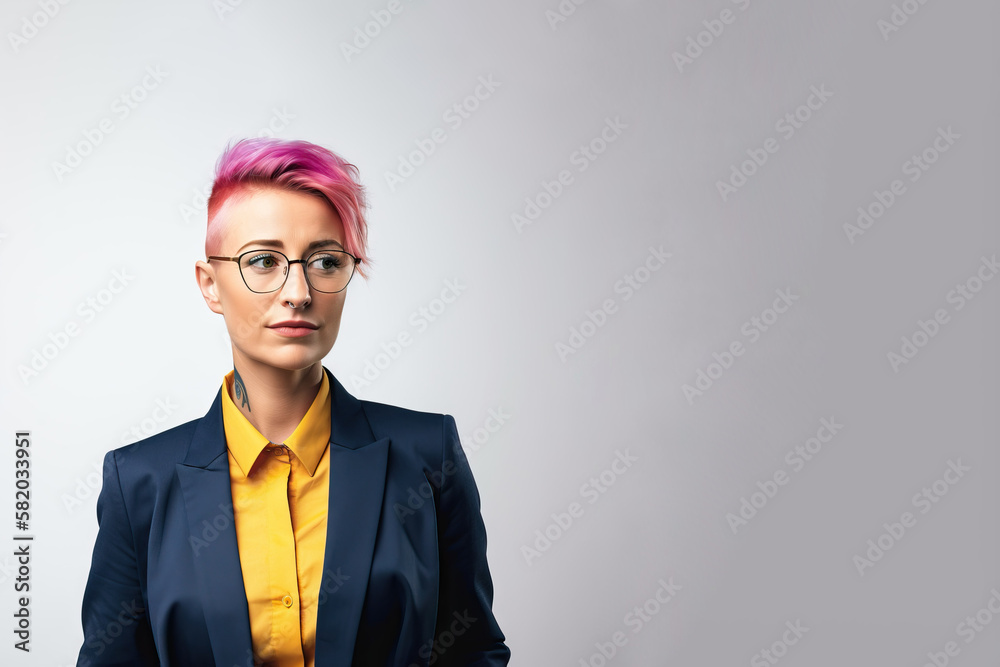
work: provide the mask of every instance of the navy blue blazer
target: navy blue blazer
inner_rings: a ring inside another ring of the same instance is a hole
[[[493,585],[486,558],[486,533],[480,510],[480,497],[451,415],[420,412],[354,398],[325,367],[331,385],[331,416],[329,506],[323,576],[318,600],[315,667],[437,665],[508,665],[510,652],[492,611]],[[247,667],[254,665],[248,607],[237,545],[220,390],[206,415],[143,440],[108,452],[104,459],[103,486],[97,502],[98,532],[82,605],[84,640],[77,667],[132,665]]]

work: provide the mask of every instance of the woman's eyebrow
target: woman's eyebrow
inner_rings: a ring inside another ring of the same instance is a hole
[[[272,246],[284,249],[284,245],[282,241],[277,239],[260,239],[251,241],[243,245],[237,252],[237,255],[250,245],[259,245]],[[336,245],[343,249],[343,245],[338,241],[334,239],[327,239],[311,242],[306,248],[307,251],[320,247],[331,245]]]

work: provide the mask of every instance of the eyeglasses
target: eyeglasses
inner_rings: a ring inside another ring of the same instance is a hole
[[[345,251],[335,250],[320,250],[313,253],[306,259],[289,260],[283,253],[273,250],[249,250],[236,257],[209,256],[208,260],[223,260],[237,262],[245,285],[254,293],[270,293],[282,288],[288,278],[289,264],[302,263],[308,284],[317,291],[325,293],[336,293],[345,289],[353,276],[356,265],[361,260]]]

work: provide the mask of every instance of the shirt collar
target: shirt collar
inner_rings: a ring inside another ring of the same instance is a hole
[[[324,370],[320,388],[311,405],[294,431],[283,444],[287,445],[307,470],[312,477],[329,443],[330,435],[330,386],[328,376]],[[227,445],[242,473],[246,477],[263,449],[271,443],[247,419],[235,404],[229,394],[235,371],[230,371],[224,378],[222,389],[222,412]]]

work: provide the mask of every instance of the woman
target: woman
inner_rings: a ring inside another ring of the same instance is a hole
[[[307,142],[256,139],[239,141],[221,155],[209,204],[205,261],[196,262],[196,279],[209,309],[223,316],[232,342],[233,365],[206,416],[106,454],[103,484],[97,506],[99,528],[82,608],[84,639],[77,666],[112,665],[240,666],[247,665],[507,665],[510,653],[492,611],[492,586],[478,492],[451,415],[419,412],[354,398],[322,363],[337,338],[348,282],[367,265],[365,199],[355,167],[328,150]]]

